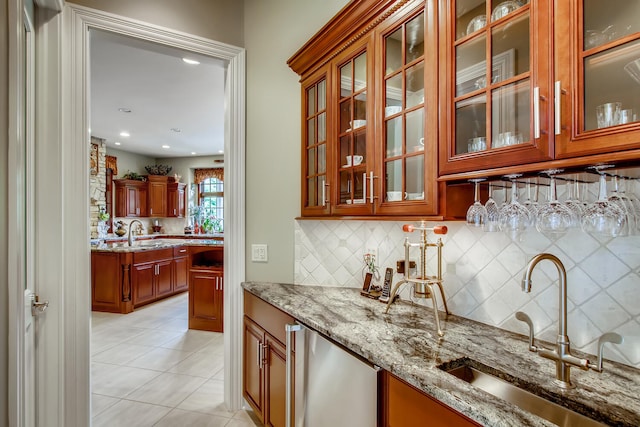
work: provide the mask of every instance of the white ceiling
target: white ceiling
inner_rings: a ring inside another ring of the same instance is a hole
[[[99,30],[91,30],[90,63],[91,112],[90,127],[92,136],[105,139],[108,147],[159,158],[166,157],[185,157],[195,155],[221,155],[224,148],[224,62],[217,59],[146,41]],[[189,65],[181,60],[186,56],[200,61],[200,65]],[[122,131],[129,132],[129,137],[119,136]],[[121,112],[118,108],[131,109],[130,113]],[[169,145],[167,150],[161,145]]]

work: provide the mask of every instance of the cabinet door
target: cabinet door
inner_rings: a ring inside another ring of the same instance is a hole
[[[265,333],[266,355],[266,361],[267,369],[265,373],[265,418],[264,422],[265,426],[281,427],[285,427],[286,407],[285,408],[286,368],[286,349],[279,341]]]
[[[188,257],[182,257],[173,259],[173,267],[174,277],[173,288],[174,292],[184,291],[188,290]]]
[[[556,55],[555,71],[557,92],[556,133],[556,153],[559,158],[593,154],[619,152],[624,150],[640,148],[640,2],[633,0],[619,0],[615,2],[573,0],[556,2],[556,27],[555,31]]]
[[[166,182],[157,182],[149,181],[149,217],[167,217],[167,186]]]
[[[332,128],[333,133],[331,141],[332,162],[331,193],[332,213],[343,215],[348,214],[364,215],[374,213],[374,204],[371,200],[373,190],[375,157],[373,137],[374,133],[373,97],[374,73],[373,37],[369,36],[347,49],[332,62],[332,69],[334,77],[333,96],[330,97],[333,110],[337,113],[336,122]]]
[[[376,112],[379,116],[382,127],[378,133],[382,145],[379,151],[380,160],[376,175],[382,177],[377,184],[379,197],[376,213],[390,214],[394,213],[411,214],[437,214],[437,155],[438,129],[437,86],[437,40],[435,6],[433,1],[426,5],[392,17],[379,30],[379,44],[381,48],[382,65],[375,71],[380,73],[382,105]]]
[[[179,185],[177,190],[175,199],[176,207],[174,212],[175,216],[181,218],[185,217],[186,212],[185,197],[185,186]]]
[[[441,129],[446,131],[440,153],[440,174],[446,174],[522,164],[552,159],[552,92],[550,88],[550,69],[551,5],[549,0],[538,0],[534,2],[503,2],[499,0],[478,1],[472,0],[448,0],[441,12],[441,23],[446,23],[440,58],[442,85],[440,99],[444,104]]]
[[[120,264],[120,257],[118,253],[106,253],[92,252],[91,257],[91,282],[92,310],[120,313],[121,295],[120,276],[122,270]]]
[[[189,294],[189,328],[218,332],[222,332],[223,326],[223,276],[222,271],[213,270],[207,271],[190,271]]]
[[[244,318],[244,336],[243,347],[244,351],[243,358],[243,396],[253,408],[260,421],[264,423],[264,418],[263,414],[264,410],[264,400],[263,347],[264,331],[246,316]]]
[[[133,298],[132,296],[134,307],[154,300],[156,295],[155,292],[155,279],[156,263],[146,263],[144,264],[137,264],[132,266],[132,272],[131,274],[132,278]]]
[[[302,205],[301,210],[303,216],[309,216],[326,215],[330,213],[330,194],[333,189],[329,180],[328,161],[329,157],[327,137],[328,119],[328,113],[327,106],[328,100],[326,67],[306,79],[302,84],[303,115],[302,160]]]
[[[173,292],[173,260],[166,260],[155,263],[155,287],[156,297],[158,297],[170,294]]]

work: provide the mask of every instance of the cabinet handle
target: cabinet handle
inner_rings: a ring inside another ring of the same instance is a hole
[[[261,356],[262,350],[262,344],[260,341],[257,348],[257,360],[256,358],[257,366],[261,369],[262,367],[262,354]]]
[[[175,208],[173,212],[174,214],[175,216],[176,214],[176,210]]]
[[[153,214],[153,210],[154,209],[150,208],[150,214]]]
[[[554,104],[555,110],[555,134],[560,135],[562,131],[561,113],[562,113],[561,109],[562,105],[562,95],[567,93],[562,89],[561,85],[561,81],[556,81],[555,84]]]
[[[534,109],[533,114],[534,112],[534,139],[540,138],[540,91],[539,87],[535,87],[533,95]]]
[[[363,201],[366,202],[367,196],[367,176],[366,172],[364,173],[363,174]]]
[[[136,214],[139,215],[140,213],[140,208],[136,208]]]
[[[329,202],[326,197],[328,192],[327,189],[329,186],[329,184],[325,181],[322,188],[322,206],[325,207]]]
[[[285,324],[286,340],[286,372],[285,395],[285,427],[292,427],[293,423],[292,416],[292,391],[293,369],[294,367],[292,357],[293,346],[292,343],[292,336],[294,332],[301,330],[302,326],[298,324]]]
[[[374,178],[376,178],[373,173],[371,170],[369,178],[370,182],[370,203],[373,204],[374,200]]]

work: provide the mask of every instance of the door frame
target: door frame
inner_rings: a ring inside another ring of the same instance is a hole
[[[67,3],[61,15],[52,15],[44,11],[37,16],[36,80],[39,86],[36,102],[36,171],[36,204],[47,208],[36,209],[36,266],[38,291],[51,302],[40,344],[42,350],[37,357],[38,387],[38,419],[47,420],[47,426],[84,427],[90,424],[90,317],[89,176],[89,135],[87,131],[89,122],[89,28],[114,32],[226,60],[225,106],[225,183],[228,189],[225,202],[225,239],[224,352],[225,403],[233,410],[241,408],[242,400],[240,358],[230,356],[242,353],[242,296],[240,284],[245,278],[245,184],[244,175],[245,153],[245,49],[101,11]]]

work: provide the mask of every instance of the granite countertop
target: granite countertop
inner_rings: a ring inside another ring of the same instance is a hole
[[[441,370],[438,366],[454,366],[459,359],[467,358],[507,374],[523,386],[576,411],[610,425],[640,427],[640,370],[618,363],[604,360],[604,372],[583,371],[575,367],[571,369],[572,380],[578,387],[563,391],[552,383],[555,376],[555,363],[528,351],[528,337],[453,315],[440,314],[441,326],[445,334],[441,339],[437,334],[432,309],[403,301],[394,302],[388,314],[384,314],[385,305],[377,301],[361,296],[358,289],[254,282],[244,282],[243,288],[289,314],[303,324],[323,334],[374,364],[386,370],[484,426],[554,426],[551,423],[487,393]],[[536,341],[546,348],[553,348],[553,344]],[[583,353],[573,351],[577,356],[586,357]],[[596,358],[590,354],[589,359],[595,362]]]
[[[169,248],[180,246],[224,246],[224,240],[196,238],[187,239],[181,238],[170,238],[166,235],[161,239],[136,239],[132,246],[128,246],[128,239],[120,240],[109,240],[105,242],[101,242],[97,245],[92,245],[91,250],[95,252],[135,252]]]

